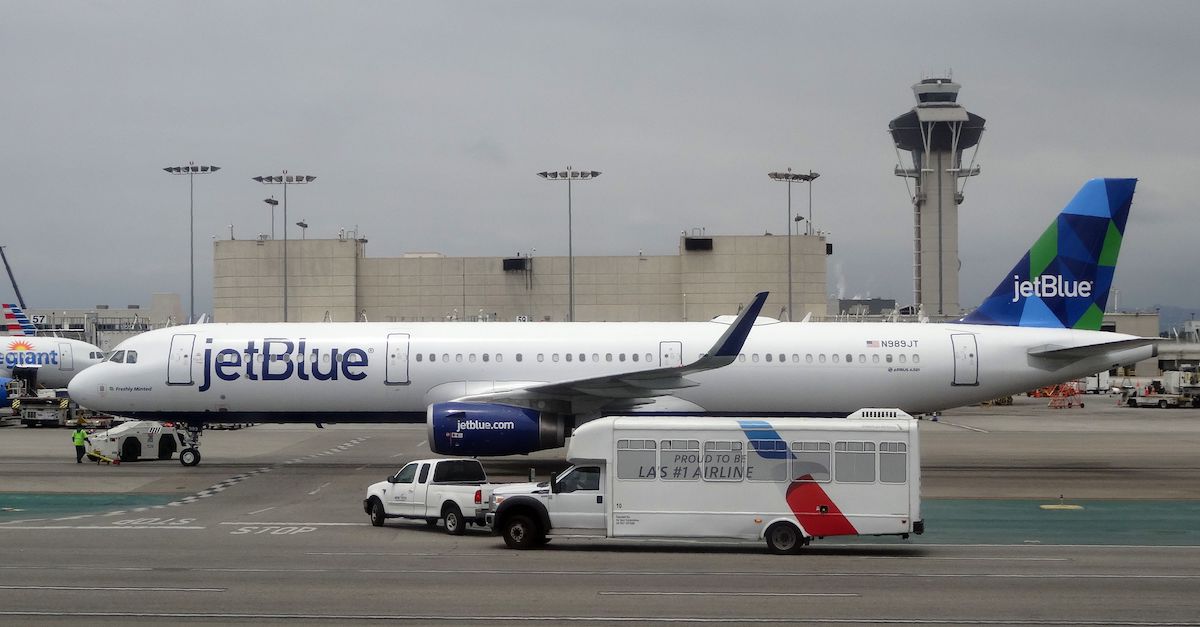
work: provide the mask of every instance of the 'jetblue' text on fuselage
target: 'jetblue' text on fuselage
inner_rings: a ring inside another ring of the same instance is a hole
[[[291,379],[325,381],[343,379],[354,381],[365,379],[367,375],[368,352],[360,348],[332,349],[307,348],[305,338],[294,341],[288,339],[264,338],[259,349],[254,340],[247,341],[245,348],[225,348],[217,350],[212,347],[213,340],[208,337],[203,354],[203,379],[198,391],[203,392],[210,389],[214,378],[231,383],[243,377],[249,380],[284,381]]]

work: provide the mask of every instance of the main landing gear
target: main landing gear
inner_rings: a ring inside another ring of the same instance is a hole
[[[195,466],[201,461],[201,456],[199,451],[200,441],[203,431],[203,423],[193,423],[189,422],[186,427],[187,433],[187,445],[179,454],[180,463],[184,466]]]

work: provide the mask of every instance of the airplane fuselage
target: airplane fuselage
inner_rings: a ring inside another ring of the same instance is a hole
[[[685,364],[697,360],[729,326],[723,323],[697,323],[406,323],[212,324],[175,327],[138,335],[115,349],[137,352],[136,363],[104,362],[76,378],[71,396],[88,408],[133,417],[182,420],[284,422],[422,422],[431,403],[525,387],[535,383],[582,379]],[[623,405],[619,400],[597,411],[700,414],[845,415],[867,405],[897,407],[911,413],[927,413],[1017,393],[1153,356],[1153,346],[1119,350],[1075,360],[1053,361],[1029,356],[1038,347],[1073,347],[1133,338],[1106,332],[961,324],[843,323],[791,323],[759,321],[731,365],[687,376],[695,385]]]

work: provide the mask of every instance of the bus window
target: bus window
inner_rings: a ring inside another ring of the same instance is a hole
[[[880,442],[879,447],[879,469],[880,481],[884,483],[906,483],[907,459],[907,447],[905,442]]]
[[[834,447],[835,453],[835,477],[838,482],[875,482],[875,455],[876,445],[872,442],[856,442],[836,442]]]
[[[743,443],[739,441],[709,441],[704,443],[704,480],[709,481],[741,481],[744,477],[744,465],[745,457],[743,449]]]
[[[747,457],[746,476],[749,481],[783,482],[788,481],[788,452],[786,443],[781,440],[751,440]]]
[[[618,479],[636,480],[641,479],[657,479],[656,456],[656,444],[654,440],[624,440],[618,440],[617,449],[616,470]]]
[[[831,462],[829,442],[791,442],[792,458],[792,477],[794,481],[826,482],[830,481],[830,468]]]
[[[700,463],[700,449],[698,440],[664,440],[660,443],[662,454],[662,480],[697,480],[701,478]]]

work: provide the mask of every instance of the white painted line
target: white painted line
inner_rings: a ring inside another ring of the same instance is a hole
[[[427,445],[427,441],[423,440],[416,446],[419,448]]]
[[[782,593],[760,592],[720,591],[692,592],[676,592],[634,591],[629,592],[619,591],[601,591],[596,594],[604,596],[732,596],[755,597],[858,597],[862,595],[854,593]]]
[[[452,552],[432,553],[434,552],[307,552],[303,555],[316,556],[331,556],[354,557],[368,556],[391,557],[437,557],[441,558],[452,557],[500,557],[495,553],[466,553],[456,551]]]
[[[9,521],[1,523],[0,522],[0,526],[9,525],[26,524],[34,522],[39,522],[47,520],[46,518],[37,518],[35,519],[25,519]]]
[[[364,526],[366,522],[313,522],[274,522],[250,521],[248,522],[222,522],[217,524],[222,525],[257,526]]]
[[[403,452],[390,456],[393,458],[401,457],[407,454]]]
[[[54,521],[60,521],[77,520],[93,516],[93,514],[85,514],[81,515],[66,517],[55,518]]]
[[[332,482],[326,482],[314,490],[309,492],[308,495],[316,495],[319,491],[325,487],[329,486]]]
[[[904,560],[937,561],[1002,561],[1025,562],[1061,562],[1074,561],[1070,558],[1017,557],[945,557],[923,556],[916,555],[912,556],[859,556],[858,559],[869,560],[889,560],[893,559]]]
[[[164,587],[111,587],[89,586],[47,586],[25,585],[0,585],[0,590],[59,590],[82,591],[118,591],[153,592],[225,592],[226,588],[186,588]]]
[[[980,433],[991,433],[985,429],[959,424],[950,422],[943,420],[938,421],[943,424],[962,429]]]
[[[208,529],[208,527],[197,527],[181,525],[123,525],[119,526],[99,525],[43,525],[39,526],[7,527],[0,527],[0,530],[8,530],[12,529],[21,530],[49,531],[67,529],[79,529],[96,531],[118,529],[138,529],[142,530],[151,529],[155,529],[179,531],[181,530],[190,531],[194,531],[202,529]]]
[[[273,506],[269,507],[251,512],[250,512],[246,515],[256,515],[276,508]]]

